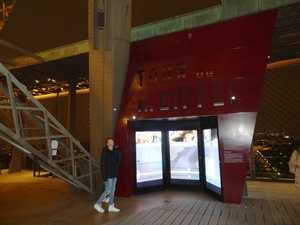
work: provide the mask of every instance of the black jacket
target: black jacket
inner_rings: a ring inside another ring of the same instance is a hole
[[[109,178],[114,178],[118,176],[118,172],[121,161],[121,153],[119,149],[115,148],[112,151],[110,150],[106,147],[104,147],[102,151],[101,158],[101,162],[102,176],[104,181],[108,179]]]

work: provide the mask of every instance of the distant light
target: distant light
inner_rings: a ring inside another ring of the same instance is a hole
[[[236,96],[231,96],[231,100],[236,100]]]
[[[269,59],[272,57],[269,55],[268,58]]]
[[[113,111],[117,112],[115,111],[119,110],[115,107],[113,109]]]
[[[55,83],[57,81],[54,79],[52,79],[52,82]]]
[[[136,120],[136,116],[134,114],[132,117],[133,120]]]
[[[51,80],[51,78],[48,78],[47,81],[50,82]]]
[[[35,83],[39,83],[39,80],[35,80]]]

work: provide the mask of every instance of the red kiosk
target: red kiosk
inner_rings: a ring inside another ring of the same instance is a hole
[[[268,55],[271,45],[272,31],[276,16],[275,10],[244,17],[217,24],[144,40],[133,43],[131,47],[130,62],[115,137],[123,152],[123,162],[119,178],[118,194],[122,196],[128,196],[134,193],[136,189],[153,187],[157,185],[176,184],[199,185],[218,193],[225,202],[240,203],[243,193],[248,166],[249,155],[262,88]]]

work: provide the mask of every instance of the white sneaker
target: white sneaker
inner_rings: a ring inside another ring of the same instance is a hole
[[[101,202],[108,203],[109,203],[109,197],[107,197]]]
[[[96,203],[94,206],[94,209],[100,213],[104,213],[105,212],[103,208]]]
[[[113,205],[115,204],[111,205],[110,205],[108,209],[109,212],[120,212],[120,209],[117,208]]]

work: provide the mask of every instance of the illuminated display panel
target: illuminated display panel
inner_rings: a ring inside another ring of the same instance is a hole
[[[204,129],[203,132],[204,147],[205,161],[205,168],[206,180],[207,188],[219,193],[221,192],[221,185],[220,164],[219,151],[218,136],[217,129]]]
[[[161,182],[163,178],[163,174],[162,147],[162,135],[160,131],[141,131],[135,133],[136,141],[136,181],[138,186],[143,183],[161,180]]]
[[[169,131],[170,156],[170,167],[171,179],[186,180],[199,180],[199,167],[198,144],[198,139],[197,130],[177,130],[175,131]]]

